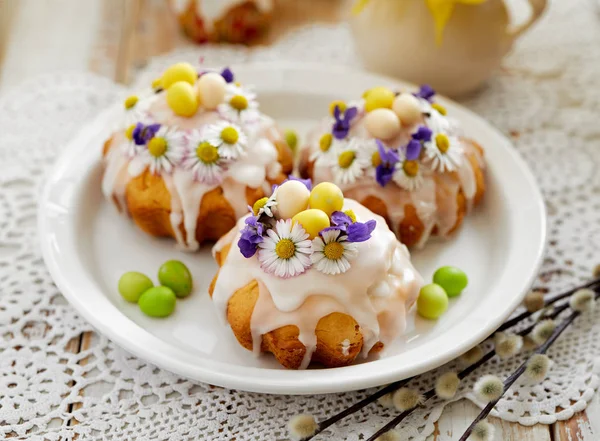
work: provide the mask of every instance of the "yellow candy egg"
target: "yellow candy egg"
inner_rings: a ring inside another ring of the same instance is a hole
[[[194,115],[198,108],[198,102],[192,86],[188,83],[184,81],[179,81],[168,87],[166,97],[167,103],[174,113],[180,116],[190,117]]]
[[[388,140],[397,136],[400,131],[400,121],[396,113],[389,109],[380,108],[374,110],[366,115],[365,120],[365,126],[367,130],[373,137],[384,140]]]
[[[394,101],[395,95],[391,90],[385,87],[376,87],[367,91],[365,98],[365,111],[370,112],[376,109],[382,108],[386,108],[391,109]]]
[[[392,108],[404,126],[412,126],[421,120],[422,114],[418,99],[414,96],[407,93],[403,93],[395,98]]]
[[[162,76],[161,80],[161,84],[164,89],[168,89],[172,85],[178,82],[182,81],[190,84],[191,85],[195,84],[197,77],[197,73],[193,66],[189,63],[181,62],[173,65],[166,69]]]
[[[308,189],[302,182],[290,180],[278,187],[276,196],[277,202],[276,213],[279,218],[285,219],[292,218],[300,212],[307,209],[310,195],[310,191]]]
[[[318,209],[309,209],[297,213],[291,220],[300,224],[309,235],[310,240],[314,238],[318,235],[320,231],[330,226],[330,221],[328,215],[324,212]]]
[[[224,102],[226,81],[219,73],[211,72],[204,74],[199,78],[197,86],[199,100],[203,107],[211,110],[216,109],[218,105]]]
[[[309,201],[309,206],[313,209],[318,209],[324,212],[329,216],[335,211],[339,211],[342,209],[344,201],[344,196],[342,190],[335,184],[328,182],[323,182],[314,187],[310,194]]]

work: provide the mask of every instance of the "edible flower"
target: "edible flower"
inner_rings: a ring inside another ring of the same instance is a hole
[[[418,141],[422,143],[430,141],[432,137],[432,131],[429,127],[422,125],[421,124],[413,134],[411,134],[411,138]]]
[[[414,94],[415,96],[426,100],[430,102],[431,102],[433,97],[436,93],[434,89],[430,86],[426,84],[425,84],[421,86],[418,92]]]
[[[229,67],[225,67],[221,72],[221,76],[224,78],[227,83],[231,83],[234,82],[234,75],[230,68]]]
[[[309,236],[299,223],[292,223],[291,219],[278,220],[273,229],[267,230],[267,234],[259,244],[258,259],[264,271],[279,277],[286,278],[295,276],[304,273],[311,265],[311,242]]]
[[[332,132],[333,136],[337,139],[344,139],[347,135],[350,129],[351,120],[358,114],[358,109],[355,107],[350,107],[342,112],[339,106],[336,104],[333,114],[335,121],[332,128]]]
[[[249,258],[256,254],[259,243],[263,242],[264,225],[258,220],[258,216],[251,216],[245,219],[246,226],[241,230],[241,235],[238,244],[240,251],[244,257]]]
[[[321,272],[326,274],[333,275],[346,272],[350,267],[349,260],[355,257],[358,253],[358,249],[356,244],[349,241],[347,236],[339,230],[328,230],[313,239],[312,244],[312,249],[311,260],[316,269]]]
[[[376,168],[376,181],[383,187],[391,180],[394,172],[396,163],[399,161],[399,156],[397,152],[393,149],[387,149],[380,140],[376,140],[377,145],[379,152],[379,156],[380,162]]]
[[[135,127],[132,134],[133,139],[137,145],[144,145],[151,139],[156,135],[161,126],[160,124],[153,124],[145,125],[139,121]]]
[[[364,223],[354,221],[347,213],[336,211],[331,214],[331,222],[333,226],[326,228],[320,232],[321,236],[325,232],[339,230],[347,235],[346,241],[350,242],[363,242],[369,240],[376,225],[376,220],[370,220]]]

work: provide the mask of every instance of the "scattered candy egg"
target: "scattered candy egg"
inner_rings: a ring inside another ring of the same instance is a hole
[[[393,103],[392,108],[404,126],[411,126],[417,123],[422,118],[422,114],[418,99],[414,96],[407,93],[403,93],[396,97]]]
[[[151,317],[166,317],[173,313],[176,303],[176,295],[170,288],[163,286],[156,286],[158,287],[153,287],[144,292],[139,299],[138,304],[143,313]]]
[[[400,130],[400,121],[397,115],[392,110],[384,108],[378,108],[367,114],[365,118],[365,126],[368,132],[375,138],[386,140],[393,138],[399,134]]]
[[[276,210],[278,217],[285,219],[291,218],[300,212],[307,209],[310,195],[310,191],[301,181],[289,180],[277,188],[277,205]]]
[[[302,226],[309,236],[310,239],[315,238],[321,230],[330,226],[329,216],[321,210],[313,208],[299,212],[292,219],[293,222],[297,222]]]
[[[310,193],[309,202],[310,209],[318,209],[324,212],[328,217],[335,211],[339,211],[342,209],[344,201],[344,196],[342,190],[335,184],[328,182],[322,182],[314,187]]]
[[[341,100],[333,100],[329,105],[329,113],[332,117],[334,115],[334,111],[336,106],[339,108],[340,112],[345,112],[347,106],[345,102]]]
[[[168,87],[166,97],[167,103],[174,113],[180,116],[190,117],[195,114],[198,108],[198,102],[192,86],[188,83],[184,81],[179,81]]]
[[[122,275],[118,283],[118,290],[122,297],[129,302],[136,303],[144,292],[153,287],[153,282],[145,275],[141,273],[131,271],[133,272],[128,272]]]
[[[158,272],[158,279],[161,284],[162,285],[171,289],[177,297],[182,298],[187,296],[191,293],[193,285],[192,277],[190,272],[186,265],[179,261],[175,260],[170,260],[161,265]]]
[[[367,91],[365,98],[365,111],[370,112],[376,109],[385,108],[391,109],[394,101],[395,96],[394,92],[389,89],[385,87],[376,87]]]
[[[217,109],[215,108],[225,100],[225,91],[226,81],[220,73],[210,72],[201,76],[198,81],[197,87],[199,100],[203,107],[207,109]]]
[[[442,266],[433,274],[433,282],[441,286],[446,292],[449,297],[454,297],[459,295],[466,287],[468,283],[468,278],[465,272],[458,268],[453,266]]]
[[[161,84],[164,89],[168,89],[172,85],[178,82],[182,81],[186,82],[191,85],[195,84],[197,77],[197,73],[193,66],[189,63],[181,62],[182,63],[177,63],[167,68],[163,74],[161,78]]]
[[[285,140],[288,145],[292,151],[293,152],[295,153],[297,149],[298,142],[298,138],[297,134],[294,130],[288,129],[286,129],[284,134]]]
[[[421,288],[417,302],[417,312],[423,317],[429,319],[437,319],[448,309],[448,297],[444,289],[439,285],[433,283],[424,286]]]

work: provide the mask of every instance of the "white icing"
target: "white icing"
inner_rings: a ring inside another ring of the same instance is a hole
[[[247,213],[246,188],[263,188],[266,194],[271,194],[271,185],[266,181],[267,175],[274,179],[281,171],[281,166],[278,161],[278,152],[274,142],[282,139],[271,118],[263,116],[258,124],[249,128],[249,145],[245,155],[229,166],[223,175],[222,189],[223,195],[233,209],[237,218]],[[172,173],[162,175],[164,183],[171,196],[170,222],[178,245],[183,249],[192,251],[198,249],[199,244],[196,238],[197,220],[203,196],[220,185],[204,185],[194,180],[192,172],[176,165]],[[102,190],[105,198],[116,200],[121,211],[127,209],[125,198],[127,185],[131,179],[142,174],[148,167],[139,156],[132,159],[123,154],[121,144],[126,141],[122,130],[115,133],[111,142],[110,149],[105,158],[105,170],[102,182]],[[175,115],[166,103],[165,94],[160,94],[159,98],[153,95],[143,99],[151,100],[145,122],[156,122],[173,127],[187,135],[190,131],[221,120],[220,115],[215,111],[199,111],[192,117],[186,118]]]
[[[342,353],[344,356],[348,356],[349,355],[350,341],[349,339],[346,339],[342,341],[341,345]]]
[[[418,217],[424,226],[424,230],[416,246],[421,248],[437,226],[437,235],[446,236],[456,223],[458,211],[457,195],[462,189],[469,211],[478,188],[474,171],[468,156],[474,157],[480,167],[484,169],[484,161],[479,152],[470,141],[461,139],[461,161],[455,173],[438,173],[423,169],[424,181],[420,188],[412,192],[402,189],[392,181],[384,187],[380,186],[372,175],[363,176],[351,184],[339,185],[346,196],[363,202],[369,196],[379,198],[385,205],[392,230],[397,234],[399,225],[404,218],[406,205],[410,204],[414,206]],[[331,118],[325,118],[318,125],[316,129],[308,134],[308,151],[302,157],[306,159],[319,152],[319,140],[322,135],[330,130],[332,122]],[[313,169],[313,182],[335,181],[330,163],[318,156]],[[365,119],[359,115],[353,122],[349,136],[361,138],[370,137],[365,127]],[[385,143],[391,148],[406,144],[412,132],[416,129],[417,123],[415,126],[404,128],[396,138]],[[438,114],[438,124],[444,124],[452,134],[460,134],[460,129],[455,122]]]
[[[205,25],[209,31],[214,27],[214,22],[224,17],[230,9],[238,5],[246,2],[249,0],[173,0],[173,7],[177,13],[181,13],[185,12],[191,3],[194,2],[197,16],[202,18]],[[262,13],[269,13],[273,8],[273,0],[253,0],[258,10]]]
[[[388,344],[403,332],[407,310],[415,301],[423,281],[410,262],[408,250],[399,243],[383,219],[353,200],[345,199],[344,209],[352,209],[360,222],[364,222],[370,219],[376,219],[377,225],[370,240],[358,244],[358,257],[351,262],[352,266],[347,272],[333,276],[322,273],[313,268],[296,277],[284,279],[265,273],[261,268],[256,256],[249,259],[244,258],[236,246],[245,218],[240,219],[235,230],[218,241],[213,251],[221,250],[225,244],[233,244],[218,275],[213,294],[213,301],[225,323],[228,301],[235,291],[255,280],[259,283],[259,299],[255,306],[251,322],[255,351],[259,351],[262,334],[286,325],[295,325],[300,330],[299,339],[306,348],[306,355],[301,367],[306,367],[316,346],[315,327],[321,318],[333,312],[341,312],[352,316],[360,326],[363,337],[362,355],[366,356],[378,341]],[[376,285],[383,283],[388,284],[389,290],[386,296],[368,295],[377,290]]]

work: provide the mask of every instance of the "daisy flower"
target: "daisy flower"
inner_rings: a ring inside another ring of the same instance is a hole
[[[401,151],[399,153],[400,158],[396,165],[392,178],[397,185],[406,190],[411,191],[417,190],[423,184],[423,177],[421,167],[418,158],[419,153],[415,147],[419,142],[412,140],[408,145],[405,153]]]
[[[235,159],[246,153],[245,151],[248,141],[247,137],[240,127],[236,124],[225,121],[221,121],[206,127],[204,134],[207,142],[219,149],[219,154],[222,158],[229,159]]]
[[[188,170],[192,171],[194,179],[205,184],[211,185],[220,183],[223,178],[224,169],[225,162],[221,156],[218,148],[206,140],[200,131],[193,131],[188,139],[188,147],[186,155],[183,161],[183,167]]]
[[[363,175],[365,169],[369,164],[366,160],[361,151],[362,141],[355,138],[346,143],[344,143],[336,153],[336,161],[332,164],[332,168],[335,179],[336,182],[342,185],[355,183],[356,179]]]
[[[133,134],[136,129],[137,125],[143,123],[138,123],[136,124],[132,124],[127,127],[124,132],[126,140],[122,145],[122,151],[127,157],[132,158],[143,150],[143,146],[138,145],[133,138]]]
[[[443,133],[435,133],[430,141],[424,143],[426,159],[430,162],[433,169],[442,172],[452,172],[460,165],[462,157],[462,148],[457,137],[450,137]]]
[[[163,125],[156,131],[154,135],[147,140],[143,149],[140,154],[140,156],[145,164],[149,166],[151,173],[155,174],[159,174],[163,172],[168,173],[172,171],[174,165],[181,159],[184,143],[182,134],[173,129]],[[136,143],[137,145],[139,138],[147,135],[139,134]],[[136,138],[134,133],[134,139]]]
[[[258,121],[260,117],[258,110],[259,105],[254,92],[247,88],[243,88],[231,83],[226,86],[225,102],[219,105],[217,109],[220,114],[225,118],[230,121],[241,124],[245,124]]]
[[[153,99],[150,99],[150,94],[146,93],[139,95],[129,95],[123,102],[123,127],[126,129],[144,119],[147,115],[147,111],[152,103]]]
[[[263,241],[259,244],[258,259],[264,271],[279,277],[286,278],[295,276],[303,273],[310,267],[311,263],[310,255],[311,251],[311,242],[308,238],[309,236],[299,223],[292,223],[291,219],[285,220],[278,220],[273,229],[269,229]]]
[[[326,165],[330,165],[336,161],[337,151],[344,144],[335,138],[329,132],[322,135],[319,139],[318,149],[311,153],[309,159],[312,161],[318,161],[318,163]]]
[[[312,248],[311,261],[318,271],[326,274],[333,275],[346,272],[350,267],[349,260],[355,257],[358,253],[358,249],[356,243],[348,242],[346,235],[342,235],[340,230],[331,230],[323,232],[312,240]]]
[[[273,211],[277,205],[276,194],[275,190],[270,197],[264,197],[256,201],[253,206],[252,209],[253,214],[259,217],[264,214],[265,215],[272,218],[274,217]]]

